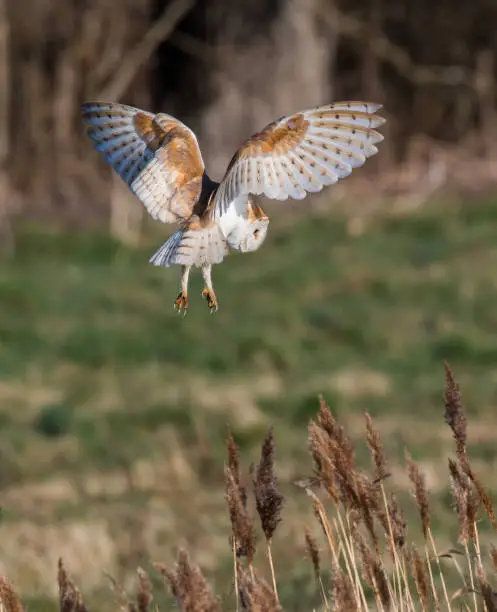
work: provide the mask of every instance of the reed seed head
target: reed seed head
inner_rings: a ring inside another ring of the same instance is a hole
[[[225,497],[227,502],[232,528],[232,535],[236,543],[238,556],[246,556],[251,564],[255,553],[255,533],[252,520],[249,516],[241,493],[231,469],[225,465]]]
[[[5,577],[0,576],[0,610],[7,612],[24,612],[24,609],[19,598],[16,593],[13,586],[9,583]]]
[[[374,426],[372,418],[369,413],[365,412],[366,424],[366,431],[367,429],[366,440],[370,450],[375,472],[375,480],[379,482],[383,481],[387,476],[387,461],[384,449],[382,444],[380,435],[378,431]]]
[[[316,580],[319,580],[320,574],[320,555],[318,546],[310,531],[310,530],[307,526],[305,529],[305,539],[307,555],[311,561],[313,567],[314,573]]]
[[[79,590],[65,569],[62,559],[59,557],[58,568],[59,603],[60,612],[89,612],[83,601],[81,594]]]
[[[265,580],[258,576],[254,569],[250,574],[244,567],[238,566],[238,578],[240,601],[242,608],[251,612],[281,612],[282,609],[272,589]]]
[[[424,475],[419,468],[419,467],[413,460],[410,454],[406,451],[406,456],[409,478],[414,486],[414,492],[416,503],[420,517],[423,534],[426,540],[430,527],[430,515],[429,500]]]
[[[357,473],[356,482],[358,501],[358,506],[352,510],[357,512],[364,524],[377,553],[379,553],[379,541],[375,530],[374,517],[378,512],[381,507],[379,499],[379,489],[377,484],[373,484],[367,476]]]
[[[333,608],[337,611],[358,612],[360,608],[359,608],[351,578],[348,574],[343,571],[341,567],[335,564],[333,569],[332,576],[333,583],[332,594]]]
[[[376,600],[380,600],[384,609],[389,610],[391,602],[390,593],[386,576],[384,571],[379,563],[366,543],[359,531],[355,535],[355,541],[360,553],[360,565],[363,578],[366,584],[373,590]]]
[[[416,589],[424,610],[429,610],[429,592],[428,579],[426,567],[424,562],[420,555],[418,550],[414,544],[411,544],[407,552],[408,565],[410,573],[415,583]]]
[[[215,598],[208,584],[199,567],[190,561],[189,557],[186,551],[182,549],[179,551],[178,558],[175,568],[171,570],[160,564],[155,565],[156,569],[167,579],[172,593],[176,600],[182,612],[221,612],[220,602]]]
[[[402,548],[406,542],[407,524],[402,510],[394,493],[391,493],[388,507],[390,518],[393,536],[395,544],[398,548]]]
[[[256,507],[261,523],[262,529],[268,542],[270,541],[277,527],[281,520],[281,514],[284,504],[284,496],[278,491],[277,484],[277,479],[275,471],[275,446],[273,430],[271,427],[262,445],[260,461],[256,469],[253,479],[254,492],[256,501]]]
[[[153,599],[152,589],[150,581],[147,573],[142,568],[138,568],[137,570],[139,582],[137,595],[136,596],[136,606],[137,612],[148,612]]]
[[[247,501],[247,497],[246,490],[241,481],[240,458],[239,448],[235,441],[230,428],[228,426],[228,433],[226,443],[228,454],[228,465],[232,473],[236,483],[239,489],[243,505],[246,507]]]
[[[470,480],[472,481],[481,504],[483,508],[490,520],[494,529],[497,529],[497,523],[494,511],[492,499],[481,481],[472,469],[468,458],[464,466],[462,466]]]
[[[479,561],[477,559],[475,570],[477,585],[481,596],[484,602],[485,606],[487,612],[497,612],[497,593],[494,592],[491,586],[488,582],[484,569]]]
[[[326,431],[313,421],[310,421],[308,429],[308,442],[311,454],[313,458],[315,472],[320,482],[334,502],[338,504],[339,498],[339,493],[336,481],[336,473],[332,459],[333,453],[331,440]]]
[[[467,455],[467,420],[463,404],[459,385],[455,380],[451,369],[447,363],[445,363],[445,388],[444,393],[445,415],[445,420],[453,432],[453,436],[456,444],[456,454],[462,465],[466,461]]]
[[[449,459],[450,484],[459,519],[459,540],[464,543],[470,539],[474,539],[476,535],[475,530],[475,526],[477,510],[477,504],[476,499],[472,490],[469,478],[462,468],[459,462]]]
[[[497,573],[497,548],[493,545],[491,545],[490,550],[490,555],[494,572]]]

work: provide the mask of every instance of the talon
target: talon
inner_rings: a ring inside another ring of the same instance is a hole
[[[202,292],[202,296],[206,299],[210,314],[212,314],[218,310],[218,305],[216,297],[214,293],[206,288],[204,288]]]
[[[178,312],[180,315],[183,310],[183,314],[185,317],[188,309],[188,299],[187,295],[182,292],[180,292],[177,297],[174,304],[174,307]]]

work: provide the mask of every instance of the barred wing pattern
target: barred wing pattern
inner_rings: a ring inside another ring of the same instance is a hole
[[[374,129],[384,123],[386,119],[374,114],[382,105],[363,102],[340,102],[299,112],[271,123],[244,143],[232,159],[216,194],[214,214],[218,218],[224,215],[238,196],[251,194],[258,195],[263,194],[270,198],[284,200],[288,198],[302,199],[309,193],[319,192],[324,186],[330,185],[349,175],[353,169],[363,165],[367,158],[377,153],[376,144],[383,140],[383,136]]]
[[[114,103],[87,102],[81,106],[83,120],[88,126],[87,133],[96,148],[142,202],[152,217],[165,223],[179,222],[188,218],[201,193],[204,165],[195,134],[183,123],[171,116],[163,113],[154,114],[126,105]]]

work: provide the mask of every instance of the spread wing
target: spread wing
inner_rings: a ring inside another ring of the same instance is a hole
[[[270,198],[284,200],[288,198],[302,199],[309,193],[318,192],[325,186],[330,185],[349,175],[355,167],[362,166],[367,158],[377,153],[376,144],[383,140],[383,136],[374,129],[384,123],[385,119],[375,114],[381,105],[362,102],[340,102],[299,112],[293,115],[284,117],[268,125],[264,129],[247,140],[236,153],[230,163],[216,194],[213,213],[218,217],[223,216],[237,197],[246,194],[263,194]]]
[[[83,120],[88,127],[86,133],[106,160],[142,202],[152,217],[166,223],[181,221],[189,217],[201,193],[204,165],[196,137],[188,127],[173,117],[164,113],[154,114],[129,106],[116,103],[86,102],[81,108]]]

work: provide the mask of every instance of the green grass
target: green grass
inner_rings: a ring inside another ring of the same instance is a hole
[[[477,436],[471,443],[475,458],[491,470],[497,455],[494,432],[497,371],[497,202],[472,202],[458,206],[434,202],[412,216],[383,215],[369,219],[364,234],[351,236],[344,215],[304,219],[286,226],[275,216],[265,246],[256,254],[231,256],[212,273],[221,310],[211,317],[201,297],[200,274],[193,274],[188,317],[180,317],[173,311],[180,269],[156,269],[146,261],[164,238],[150,235],[139,250],[130,250],[101,235],[86,233],[61,234],[27,226],[18,230],[15,258],[0,263],[0,478],[9,524],[43,515],[46,524],[52,515],[92,517],[97,513],[91,493],[82,501],[48,496],[39,508],[31,491],[37,484],[86,479],[104,469],[110,478],[139,464],[163,469],[155,478],[164,485],[164,534],[155,534],[158,553],[170,554],[187,529],[191,542],[204,553],[209,572],[223,585],[224,573],[209,556],[209,547],[220,547],[202,533],[218,534],[222,546],[226,545],[222,482],[223,440],[227,421],[232,424],[247,461],[255,458],[264,431],[270,423],[275,424],[281,477],[291,493],[291,480],[310,469],[305,446],[305,424],[316,412],[316,395],[322,392],[334,412],[350,422],[355,437],[362,437],[361,415],[366,409],[376,416],[392,460],[401,464],[406,444],[415,457],[444,469],[451,442],[444,430],[441,398],[442,360],[449,361],[457,374]],[[136,506],[148,509],[157,496],[137,475]],[[282,598],[291,601],[304,579],[298,564]],[[192,514],[210,503],[219,511],[216,518],[193,523]],[[120,493],[100,510],[110,522]],[[307,506],[301,499],[287,510],[301,516]],[[451,509],[441,503],[441,530]],[[225,546],[224,566],[229,568],[229,548]],[[300,531],[289,536],[298,541]],[[366,460],[366,450],[357,453]]]

